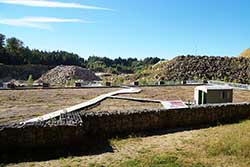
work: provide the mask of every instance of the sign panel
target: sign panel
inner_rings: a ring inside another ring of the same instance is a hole
[[[165,107],[163,108],[169,109],[173,109],[184,108],[188,108],[188,107],[183,101],[179,100],[174,100],[170,101],[161,101],[161,104]]]

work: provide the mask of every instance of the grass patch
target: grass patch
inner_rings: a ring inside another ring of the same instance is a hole
[[[190,166],[188,167],[207,167],[201,163],[196,163],[194,164],[193,164]]]
[[[162,155],[158,155],[147,157],[141,157],[138,159],[132,159],[124,162],[119,165],[122,167],[156,167],[181,167],[179,163],[177,162],[178,158],[177,157],[165,154],[160,154]]]
[[[129,143],[137,143],[143,140],[141,139],[143,138],[132,135],[129,135],[131,136],[127,136],[129,137],[125,139],[118,138],[114,138],[110,140],[110,142],[112,146],[121,147]]]
[[[119,165],[122,167],[133,167],[131,166],[136,167],[142,167],[142,163],[144,163],[142,161],[135,159],[131,159],[133,160],[129,160],[124,162]]]
[[[117,166],[126,167],[207,167],[201,163],[187,164],[181,162],[177,156],[165,153],[166,154],[154,155],[142,156],[136,159],[131,159],[121,163]]]
[[[208,144],[208,148],[207,148],[209,157],[210,156],[216,156],[221,155],[230,156],[234,156],[244,158],[250,158],[250,132],[249,134],[250,128],[250,121],[247,121],[240,123],[238,128],[230,128],[230,131],[226,131],[221,133],[217,138],[211,139],[210,140]]]
[[[174,156],[171,156],[163,154],[164,155],[155,156],[153,157],[151,162],[150,163],[149,162],[150,166],[161,166],[165,165],[163,166],[174,167],[178,167],[180,166],[178,162],[177,163],[178,158]]]
[[[88,164],[88,167],[105,167],[103,165],[95,163],[92,163]]]

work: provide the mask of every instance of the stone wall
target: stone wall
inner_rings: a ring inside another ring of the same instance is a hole
[[[89,112],[79,111],[74,113],[61,115],[59,118],[55,118],[45,122],[31,123],[24,125],[17,125],[17,124],[1,126],[0,129],[0,153],[3,153],[18,150],[33,150],[35,149],[50,150],[61,148],[76,148],[80,147],[84,150],[88,150],[93,145],[99,145],[107,141],[108,138],[120,135],[127,135],[133,133],[157,130],[165,130],[179,128],[199,127],[205,125],[215,125],[219,123],[229,123],[250,118],[250,103],[243,103],[241,104],[232,104],[214,105],[200,106],[183,109],[159,110],[127,111],[105,112]]]
[[[148,131],[162,129],[170,129],[179,128],[194,127],[206,125],[215,125],[219,123],[228,123],[250,118],[250,103],[245,103],[243,104],[233,104],[213,105],[209,105],[193,107],[184,109],[158,110],[129,111],[105,112],[94,113],[90,112],[80,113],[82,120],[82,126],[85,131],[98,132],[102,131],[104,134],[108,134],[110,136],[114,136],[118,134],[127,134],[139,132],[144,131]]]

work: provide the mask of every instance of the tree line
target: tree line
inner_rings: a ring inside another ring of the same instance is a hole
[[[138,60],[137,58],[129,58],[125,59],[121,58],[112,59],[105,57],[91,56],[86,60],[78,55],[73,53],[71,53],[64,51],[55,51],[49,52],[36,49],[31,49],[27,46],[20,40],[14,37],[8,38],[4,35],[0,33],[0,63],[8,65],[19,65],[34,64],[54,66],[61,65],[77,65],[86,68],[88,68],[96,72],[106,72],[119,74],[120,73],[133,73],[143,69],[160,61],[160,59],[156,57],[152,57],[146,58],[142,60]]]

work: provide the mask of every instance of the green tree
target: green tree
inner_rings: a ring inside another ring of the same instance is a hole
[[[24,63],[23,58],[24,60],[23,53],[24,50],[23,43],[22,41],[18,39],[13,37],[14,38],[11,38],[7,39],[6,50],[10,58],[9,59],[10,63],[13,64],[22,64]]]
[[[80,57],[76,54],[63,51],[55,51],[49,52],[45,51],[41,51],[37,49],[31,50],[27,47],[24,47],[24,43],[20,40],[14,37],[5,40],[5,36],[2,34],[0,34],[0,63],[8,64],[12,65],[31,64],[39,64],[52,66],[59,65],[78,65],[83,67],[88,68],[96,72],[109,72],[114,74],[129,73],[127,74],[135,73],[140,70],[143,70],[160,61],[160,58],[154,58],[150,57],[142,60],[138,60],[137,58],[132,58],[124,59],[120,57],[115,59],[111,59],[106,57],[98,57],[94,55],[89,57],[87,61]]]
[[[4,48],[5,44],[5,35],[4,35],[0,33],[0,49],[3,48]]]
[[[10,52],[14,53],[18,51],[23,48],[23,42],[20,40],[16,38],[12,37],[12,38],[7,39],[7,42],[6,49]]]
[[[4,49],[5,43],[5,35],[1,34],[0,35],[0,63],[4,63],[8,62],[7,58],[8,58],[6,54],[5,47]]]

